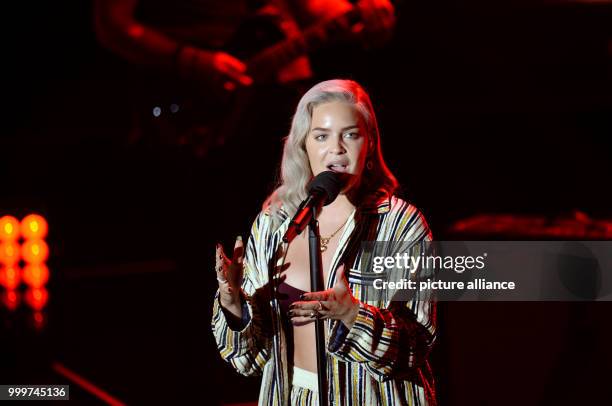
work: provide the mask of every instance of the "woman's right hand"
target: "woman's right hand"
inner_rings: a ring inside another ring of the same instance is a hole
[[[241,284],[243,273],[243,264],[245,251],[242,239],[239,235],[236,239],[231,260],[226,256],[221,244],[217,244],[216,249],[216,264],[215,269],[219,286],[220,298],[220,302],[223,307],[238,317],[241,317]]]

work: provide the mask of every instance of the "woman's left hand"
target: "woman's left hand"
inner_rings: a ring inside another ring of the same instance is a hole
[[[359,301],[353,296],[347,281],[344,276],[344,264],[338,268],[336,282],[332,289],[318,292],[308,292],[302,295],[302,301],[294,302],[290,307],[289,316],[294,324],[302,324],[313,319],[318,318],[324,319],[328,318],[342,321],[346,327],[350,329],[357,317],[359,310]]]

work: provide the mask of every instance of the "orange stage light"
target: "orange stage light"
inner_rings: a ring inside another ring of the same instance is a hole
[[[21,247],[21,253],[22,257],[26,263],[31,264],[39,264],[43,263],[47,260],[49,253],[49,249],[47,245],[44,240],[27,240]]]
[[[40,311],[35,311],[32,316],[32,320],[33,326],[36,330],[41,330],[45,327],[47,319],[44,313]]]
[[[29,286],[33,288],[40,288],[44,286],[48,281],[49,277],[49,270],[46,265],[41,263],[42,264],[31,264],[27,265],[23,268],[22,277],[23,281]]]
[[[20,301],[20,297],[19,292],[18,292],[14,290],[9,290],[1,293],[1,300],[5,307],[11,311],[14,311],[19,305]]]
[[[42,310],[48,302],[49,295],[47,289],[43,288],[28,288],[25,293],[25,301],[33,310],[38,311]]]
[[[0,266],[0,285],[5,287],[8,290],[13,290],[20,286],[22,273],[20,268],[17,266]]]
[[[36,214],[30,214],[22,219],[20,226],[21,235],[22,235],[24,239],[42,239],[46,237],[48,230],[48,224],[44,217]]]
[[[15,217],[6,215],[0,218],[0,241],[14,241],[18,239],[20,231],[19,221]]]
[[[0,244],[0,264],[3,264],[7,266],[12,266],[18,263],[20,258],[20,248],[19,244],[13,241],[6,241],[1,243]]]

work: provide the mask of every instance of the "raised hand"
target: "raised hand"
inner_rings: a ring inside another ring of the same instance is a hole
[[[289,316],[294,324],[302,324],[307,321],[316,318],[333,319],[342,321],[346,327],[350,329],[357,317],[359,310],[359,301],[353,296],[344,274],[345,265],[341,265],[338,269],[336,283],[332,288],[325,291],[315,292],[309,292],[302,295],[303,301],[295,302],[290,306]]]
[[[219,285],[220,300],[221,306],[236,316],[240,318],[242,313],[241,306],[241,284],[243,273],[243,266],[245,251],[242,239],[239,235],[236,239],[231,259],[227,257],[221,244],[217,244],[216,249],[216,264],[215,268],[217,280]]]

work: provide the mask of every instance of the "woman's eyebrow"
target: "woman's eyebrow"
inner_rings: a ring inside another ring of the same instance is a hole
[[[351,129],[359,129],[359,127],[357,124],[353,124],[355,125],[351,125],[343,128],[340,130],[343,131],[343,132]],[[319,127],[315,127],[310,130],[311,132],[314,131],[328,131],[331,129]]]

